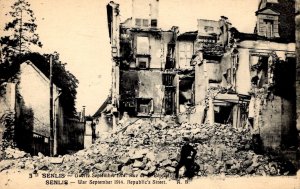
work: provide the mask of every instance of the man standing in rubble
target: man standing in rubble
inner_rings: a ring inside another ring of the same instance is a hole
[[[196,170],[193,168],[196,166],[194,160],[195,162],[195,158],[197,151],[190,145],[190,141],[189,138],[185,137],[182,139],[184,140],[184,144],[181,149],[181,155],[180,160],[176,168],[175,173],[176,174],[175,176],[177,180],[179,176],[179,171],[184,165],[185,167],[185,171],[184,175],[189,178],[192,178],[194,175]]]

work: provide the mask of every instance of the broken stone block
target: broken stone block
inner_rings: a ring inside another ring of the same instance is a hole
[[[49,170],[49,167],[46,165],[41,165],[37,166],[38,168],[38,170],[43,170],[44,171]]]
[[[40,151],[38,154],[38,157],[43,158],[44,156]]]
[[[119,170],[119,166],[121,165],[117,164],[112,164],[109,166],[109,170],[114,172],[118,172]]]
[[[155,170],[156,172],[156,167],[155,166],[151,166],[148,170],[148,173],[149,175],[154,174]]]
[[[252,166],[251,166],[247,168],[246,171],[248,174],[253,174],[255,172],[255,168]]]
[[[63,163],[64,159],[64,157],[51,157],[50,159],[50,163],[55,164],[59,164]]]
[[[82,162],[83,165],[86,166],[91,166],[95,164],[95,160],[93,159],[83,159]]]
[[[139,168],[142,169],[146,166],[145,165],[143,162],[136,160],[135,160],[133,165],[131,165],[135,168]]]
[[[141,153],[136,153],[130,158],[133,160],[137,159],[141,159],[145,156]]]
[[[253,162],[252,160],[251,160],[247,160],[243,162],[243,167],[247,168],[254,163]]]
[[[144,157],[142,160],[143,163],[146,164],[148,163],[148,158]]]
[[[155,161],[155,156],[154,152],[149,152],[144,156],[147,158],[151,161]]]
[[[135,177],[140,177],[141,173],[141,170],[138,169],[138,170],[133,171],[133,175],[135,175]]]
[[[214,174],[215,170],[215,168],[211,165],[206,164],[205,167],[207,173],[211,175]]]
[[[108,165],[104,162],[102,163],[98,163],[94,165],[96,169],[100,170],[101,171],[106,171],[108,169]]]
[[[167,152],[161,152],[155,155],[157,156],[155,158],[158,163],[159,163],[169,158],[169,156]]]
[[[146,176],[150,173],[149,172],[145,170],[142,170],[140,173],[141,175]]]
[[[117,161],[122,164],[128,164],[129,163],[131,159],[128,157],[124,157],[126,156],[123,157],[118,160]]]
[[[161,165],[159,166],[164,167],[172,164],[172,161],[168,159],[163,161],[159,164]]]
[[[155,174],[156,175],[161,176],[165,174],[167,172],[163,169],[160,169],[156,171]]]
[[[128,166],[123,166],[121,169],[121,170],[124,175],[128,175],[132,174],[132,168]]]
[[[157,124],[156,125],[157,128],[160,129],[164,129],[168,127],[168,124],[166,122],[159,120]]]
[[[169,166],[165,168],[166,171],[172,173],[176,172],[175,171],[175,168],[170,166]]]

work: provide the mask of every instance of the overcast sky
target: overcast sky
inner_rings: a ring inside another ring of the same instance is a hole
[[[106,10],[106,4],[111,0],[26,0],[31,4],[31,8],[34,12],[37,19],[37,32],[43,45],[41,52],[46,53],[57,51],[60,55],[63,62],[67,62],[67,69],[77,77],[80,83],[79,84],[77,99],[77,110],[80,111],[83,105],[85,105],[87,114],[93,115],[108,95],[111,82],[111,61],[110,48],[107,25]],[[180,32],[197,30],[197,19],[206,19],[219,20],[220,16],[227,16],[234,27],[240,31],[253,33],[255,23],[255,12],[257,9],[259,0],[160,0],[158,24],[164,29],[170,29],[172,25],[179,26]],[[120,4],[120,11],[122,21],[131,16],[131,0],[116,0],[115,2]],[[0,23],[1,33],[6,19],[4,15],[9,9],[12,4],[13,0],[0,0],[1,11],[0,12]]]

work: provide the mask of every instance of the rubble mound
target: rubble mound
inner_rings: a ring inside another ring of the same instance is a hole
[[[72,155],[66,155],[55,158],[46,157],[41,154],[31,157],[26,156],[12,161],[6,160],[1,162],[0,169],[3,170],[12,167],[23,169],[43,170],[51,172],[62,172],[72,174],[93,174],[135,176],[155,176],[173,178],[176,166],[180,158],[180,152],[184,136],[190,138],[191,144],[197,151],[195,162],[199,165],[200,169],[197,176],[203,176],[223,174],[228,175],[271,175],[290,174],[288,170],[283,169],[281,165],[276,159],[266,155],[259,155],[254,153],[251,148],[251,143],[252,137],[248,129],[244,128],[234,128],[230,125],[218,124],[211,126],[204,124],[188,124],[190,123],[177,124],[171,119],[165,121],[159,120],[139,119],[127,125],[119,126],[119,130],[112,134],[103,134],[90,148],[79,151]]]

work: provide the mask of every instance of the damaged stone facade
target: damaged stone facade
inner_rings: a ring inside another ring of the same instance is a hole
[[[108,23],[112,49],[112,71],[113,75],[112,84],[111,107],[109,113],[113,119],[112,123],[114,128],[124,115],[131,117],[148,117],[157,118],[169,115],[176,117],[179,122],[204,123],[211,125],[216,123],[229,124],[236,128],[250,128],[253,135],[261,135],[265,148],[290,147],[297,146],[297,136],[299,131],[296,127],[296,95],[295,83],[296,79],[295,38],[292,34],[286,34],[282,28],[293,30],[290,13],[285,12],[294,8],[294,4],[285,0],[275,1],[261,1],[256,12],[257,22],[253,33],[243,33],[234,28],[227,17],[222,16],[219,21],[198,19],[198,30],[179,34],[179,27],[172,27],[169,31],[164,31],[159,28],[157,18],[159,1],[150,1],[145,4],[151,7],[148,12],[139,12],[138,9],[134,9],[132,18],[127,19],[124,23],[120,23],[119,12],[119,5],[112,2],[108,4]],[[133,6],[138,7],[140,2],[133,1]]]
[[[112,112],[113,121],[113,125],[117,124],[117,120],[121,119],[124,114],[131,116],[146,117],[160,117],[166,115],[176,115],[176,110],[178,98],[178,77],[175,71],[176,66],[175,55],[176,40],[178,31],[177,27],[172,27],[169,31],[164,31],[157,27],[158,1],[147,1],[146,5],[151,7],[148,14],[138,11],[139,9],[133,8],[133,17],[120,24],[116,24],[119,20],[119,13],[118,5],[111,2],[107,7],[108,12],[109,26],[112,47],[113,65],[112,104],[115,112]],[[141,2],[133,1],[133,6],[137,7],[146,2]]]
[[[232,27],[230,23],[226,17],[222,17],[219,21],[219,29],[209,35],[218,35],[216,42],[212,43],[208,39],[204,44],[196,45],[200,47],[196,55],[193,60],[195,67],[195,97],[196,105],[200,106],[199,116],[211,124],[218,123],[229,123],[236,127],[251,127],[253,135],[260,135],[263,140],[263,144],[265,148],[290,147],[297,146],[297,131],[295,122],[296,118],[295,96],[296,92],[294,87],[295,81],[295,43],[292,39],[285,36],[281,38],[278,31],[278,20],[285,16],[278,12],[276,8],[280,7],[280,3],[284,4],[284,2],[277,2],[275,7],[272,3],[260,4],[259,9],[256,13],[257,17],[257,23],[254,34],[249,34],[241,33]],[[204,31],[199,29],[197,39],[199,43],[204,43],[201,37]],[[213,22],[203,21],[199,23],[206,23],[208,28]],[[273,24],[268,29],[267,24]],[[214,27],[210,27],[212,32]],[[272,22],[265,18],[273,20]],[[293,5],[289,8],[293,9]]]

